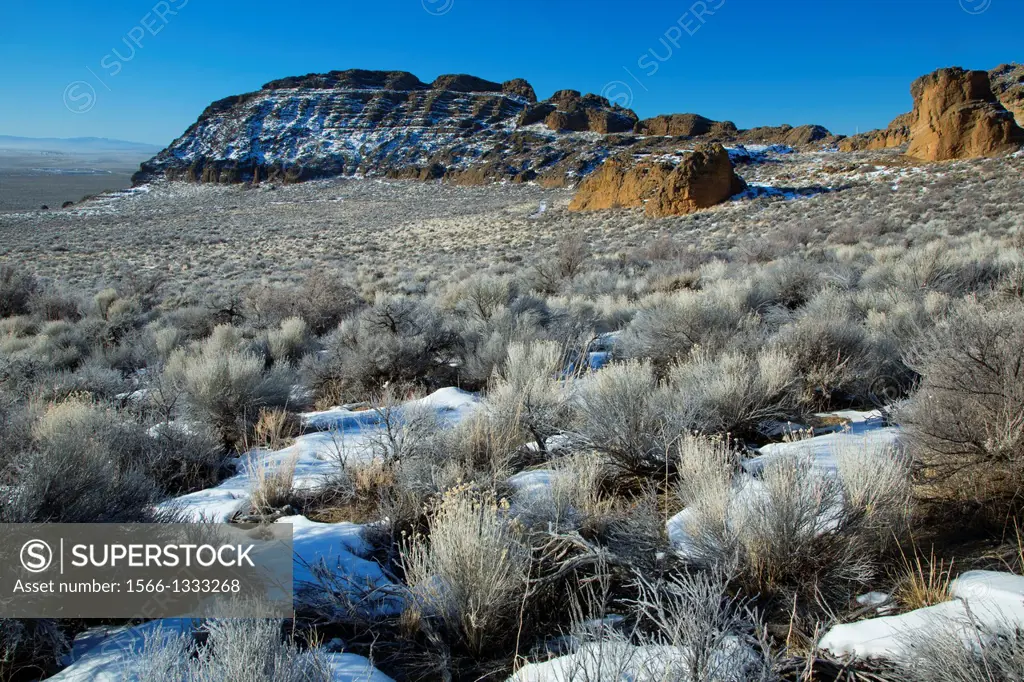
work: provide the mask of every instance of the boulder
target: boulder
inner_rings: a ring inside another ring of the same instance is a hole
[[[1024,64],[1009,63],[1001,65],[989,72],[991,84],[994,93],[1005,108],[1013,114],[1018,125],[1024,128]]]
[[[998,156],[1017,150],[1024,142],[1024,131],[994,95],[987,71],[969,71],[959,68],[948,68],[938,70],[915,81],[911,87],[914,103],[908,156],[927,161],[935,161]]]
[[[585,211],[618,208],[644,208],[647,216],[654,217],[688,214],[723,202],[731,196],[744,190],[747,185],[735,173],[727,151],[720,143],[701,145],[677,162],[663,161],[644,161],[634,162],[631,155],[616,157],[605,162],[600,169],[586,178],[581,184],[569,206],[570,210]]]
[[[735,124],[729,121],[718,122],[696,114],[669,114],[647,119],[638,122],[635,128],[635,132],[642,135],[691,137],[706,136],[732,136],[738,132]]]

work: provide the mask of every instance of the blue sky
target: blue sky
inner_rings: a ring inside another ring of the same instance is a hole
[[[910,106],[910,80],[943,65],[987,69],[1008,61],[1024,61],[1024,0],[681,0],[616,0],[391,0],[272,2],[261,0],[1,0],[0,13],[0,134],[46,137],[101,136],[165,145],[187,128],[211,100],[256,89],[272,78],[345,68],[410,70],[426,82],[443,73],[469,73],[494,80],[525,77],[542,98],[563,87],[607,94],[646,117],[660,113],[694,112],[741,126],[818,123],[845,135],[883,125]]]

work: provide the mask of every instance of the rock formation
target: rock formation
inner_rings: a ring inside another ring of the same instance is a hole
[[[721,144],[700,145],[693,151],[678,159],[634,160],[632,153],[608,160],[595,172],[583,181],[570,205],[570,210],[584,211],[617,208],[644,208],[647,215],[653,217],[688,214],[723,202],[731,196],[744,190],[746,185],[735,173],[727,151]]]
[[[1019,126],[1024,127],[1024,65],[1011,63],[1004,64],[989,72],[993,92],[1005,108],[1013,114]]]
[[[635,113],[630,110],[612,104],[605,98],[592,94],[583,95],[577,90],[562,90],[555,93],[552,97],[525,110],[521,115],[519,121],[519,125],[530,125],[542,121],[547,128],[556,131],[611,133],[624,133],[632,131],[638,119]]]
[[[879,150],[900,147],[909,143],[910,139],[910,126],[914,116],[913,111],[899,116],[891,122],[889,126],[885,129],[874,130],[849,137],[840,141],[839,146],[840,151],[848,152],[866,150]]]
[[[142,165],[132,182],[139,184],[162,178],[222,183],[305,180],[336,176],[375,176],[475,184],[498,180],[533,181],[549,186],[575,185],[610,157],[627,150],[636,154],[671,155],[700,141],[727,144],[778,144],[812,148],[831,143],[833,136],[821,126],[785,126],[739,130],[730,122],[714,121],[695,114],[674,114],[640,121],[634,112],[597,95],[562,89],[541,102],[528,81],[516,79],[501,83],[463,74],[442,75],[429,84],[405,71],[347,70],[278,79],[253,92],[224,98],[209,105],[192,126],[166,149]]]
[[[959,68],[948,68],[939,70],[916,80],[911,86],[914,108],[910,125],[911,132],[907,155],[927,161],[938,161],[995,156],[1014,151],[1024,144],[1024,132],[998,100],[992,90],[987,71],[969,71]]]
[[[829,144],[839,140],[823,127],[816,125],[759,127],[740,131],[731,121],[715,121],[696,114],[670,114],[642,120],[635,126],[635,132],[640,135],[685,137],[710,142],[780,145],[805,148]]]
[[[712,136],[726,138],[733,138],[739,131],[731,121],[718,122],[696,114],[670,114],[642,120],[638,122],[635,128],[635,132],[642,135],[661,136],[695,137]]]
[[[427,85],[411,73],[353,70],[280,79],[266,84],[261,90],[213,102],[184,134],[143,166],[133,179],[136,184],[162,177],[203,182],[296,181],[339,175],[363,175],[476,182],[499,180],[538,180],[555,186],[573,182],[597,166],[621,141],[614,134],[632,132],[637,115],[596,96],[566,90],[539,104],[533,87],[522,78],[500,83],[466,75],[444,75]],[[540,110],[540,121],[556,134],[521,128]],[[596,132],[609,139],[593,137]]]

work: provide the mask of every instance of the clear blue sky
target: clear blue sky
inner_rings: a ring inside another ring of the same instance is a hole
[[[256,0],[1,0],[0,11],[0,134],[46,137],[101,136],[165,145],[187,128],[211,100],[256,89],[273,78],[346,68],[410,70],[426,82],[443,73],[469,73],[494,80],[525,77],[544,98],[561,87],[604,93],[630,104],[642,117],[671,112],[694,112],[741,126],[818,123],[844,135],[880,126],[910,107],[910,80],[943,65],[987,69],[1008,61],[1024,61],[1024,0],[703,0],[613,2],[609,0],[295,0],[288,2]]]

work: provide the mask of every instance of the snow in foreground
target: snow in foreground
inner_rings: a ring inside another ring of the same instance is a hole
[[[913,652],[911,645],[912,638],[935,636],[952,628],[963,638],[965,646],[975,646],[979,628],[990,632],[1009,632],[1024,628],[1024,577],[1008,573],[989,571],[971,571],[963,574],[953,581],[950,588],[952,600],[899,615],[875,618],[833,627],[820,641],[820,648],[840,656],[851,656],[912,662]]]
[[[304,423],[319,431],[298,437],[290,447],[275,452],[253,451],[241,459],[238,473],[214,487],[177,498],[162,505],[163,509],[175,509],[194,521],[227,522],[236,512],[249,504],[250,472],[262,465],[272,469],[294,458],[296,462],[295,488],[313,489],[338,471],[339,458],[349,463],[370,461],[374,457],[370,441],[379,428],[375,413],[335,409],[302,415]],[[293,525],[294,577],[297,599],[316,583],[312,568],[325,567],[340,579],[333,585],[346,584],[356,591],[377,590],[385,594],[390,583],[378,564],[365,558],[370,549],[363,537],[363,526],[351,523],[316,523],[302,516],[289,516],[275,522]],[[198,624],[190,620],[162,619],[129,628],[101,628],[88,631],[76,638],[68,667],[52,679],[67,682],[99,681],[120,682],[131,678],[126,667],[126,654],[141,647],[146,636],[157,631],[186,632]],[[471,414],[479,405],[478,397],[455,388],[447,388],[406,404],[417,408],[434,410],[440,423],[454,424]],[[334,674],[333,682],[389,682],[390,678],[374,668],[366,658],[350,654],[328,654]],[[377,605],[382,611],[400,608],[395,602],[386,600]]]
[[[101,628],[91,630],[76,638],[70,658],[73,664],[49,679],[58,682],[143,682],[128,662],[135,653],[142,651],[147,637],[151,637],[158,631],[169,634],[188,633],[194,626],[193,621],[180,619],[165,619],[149,622],[135,627]],[[341,653],[331,653],[325,655],[332,672],[332,682],[394,682],[374,667],[367,658],[353,654]]]

